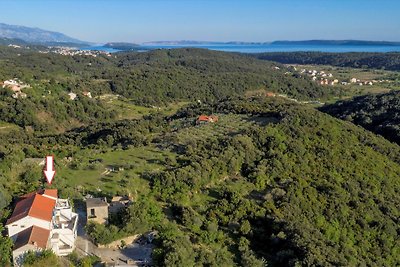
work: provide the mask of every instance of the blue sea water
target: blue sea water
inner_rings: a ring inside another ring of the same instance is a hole
[[[91,46],[89,47],[84,47],[79,49],[81,50],[98,51],[100,51],[112,53],[122,51],[117,49],[101,46]]]
[[[190,48],[191,47],[208,49],[213,50],[230,52],[251,53],[274,52],[284,52],[307,51],[330,52],[400,52],[400,46],[372,45],[308,45],[300,44],[302,45],[290,44],[201,44],[199,45],[195,44],[193,45],[153,45],[141,46],[139,51],[146,51],[156,49]],[[117,52],[121,50],[100,46],[92,47],[85,48],[82,50],[97,50],[109,52]]]

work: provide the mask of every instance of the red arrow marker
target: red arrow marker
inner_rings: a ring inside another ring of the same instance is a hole
[[[53,179],[55,175],[54,164],[54,157],[52,156],[46,156],[46,167],[43,172],[44,172],[44,175],[49,185],[50,184],[51,184]]]

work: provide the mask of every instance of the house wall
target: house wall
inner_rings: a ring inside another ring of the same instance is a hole
[[[51,222],[50,222],[36,218],[29,216],[27,216],[13,223],[6,226],[8,229],[8,233],[9,237],[15,241],[16,237],[15,235],[24,230],[34,225],[45,229],[51,229]]]
[[[95,207],[93,208],[95,211],[95,217],[91,217],[91,210],[92,208],[87,208],[87,218],[88,222],[91,221],[96,222],[100,224],[106,224],[108,221],[108,206],[103,206],[105,207]]]

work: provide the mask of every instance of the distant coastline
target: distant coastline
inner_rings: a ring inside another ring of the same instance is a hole
[[[269,42],[254,42],[232,41],[225,42],[203,41],[181,40],[179,41],[155,41],[142,43],[142,46],[172,45],[356,45],[365,46],[369,45],[374,46],[400,46],[400,42],[382,41],[355,40],[303,40],[299,41],[281,40]]]
[[[400,52],[400,42],[374,41],[346,40],[317,40],[295,41],[256,42],[218,42],[196,41],[190,41],[184,40],[182,41],[162,41],[146,42],[141,44],[125,43],[109,43],[102,46],[90,47],[84,49],[101,50],[110,52],[129,51],[133,51],[142,52],[157,49],[193,48],[200,48],[228,52],[251,53],[280,52],[334,52],[338,53],[353,52]]]
[[[342,45],[361,46],[400,46],[400,42],[380,41],[375,41],[355,40],[306,40],[302,41],[275,41],[270,44],[277,45]]]

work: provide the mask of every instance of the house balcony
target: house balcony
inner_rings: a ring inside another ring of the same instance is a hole
[[[73,252],[74,248],[73,246],[65,245],[60,245],[62,246],[58,246],[58,253],[56,253],[60,256],[65,256],[71,254]]]

